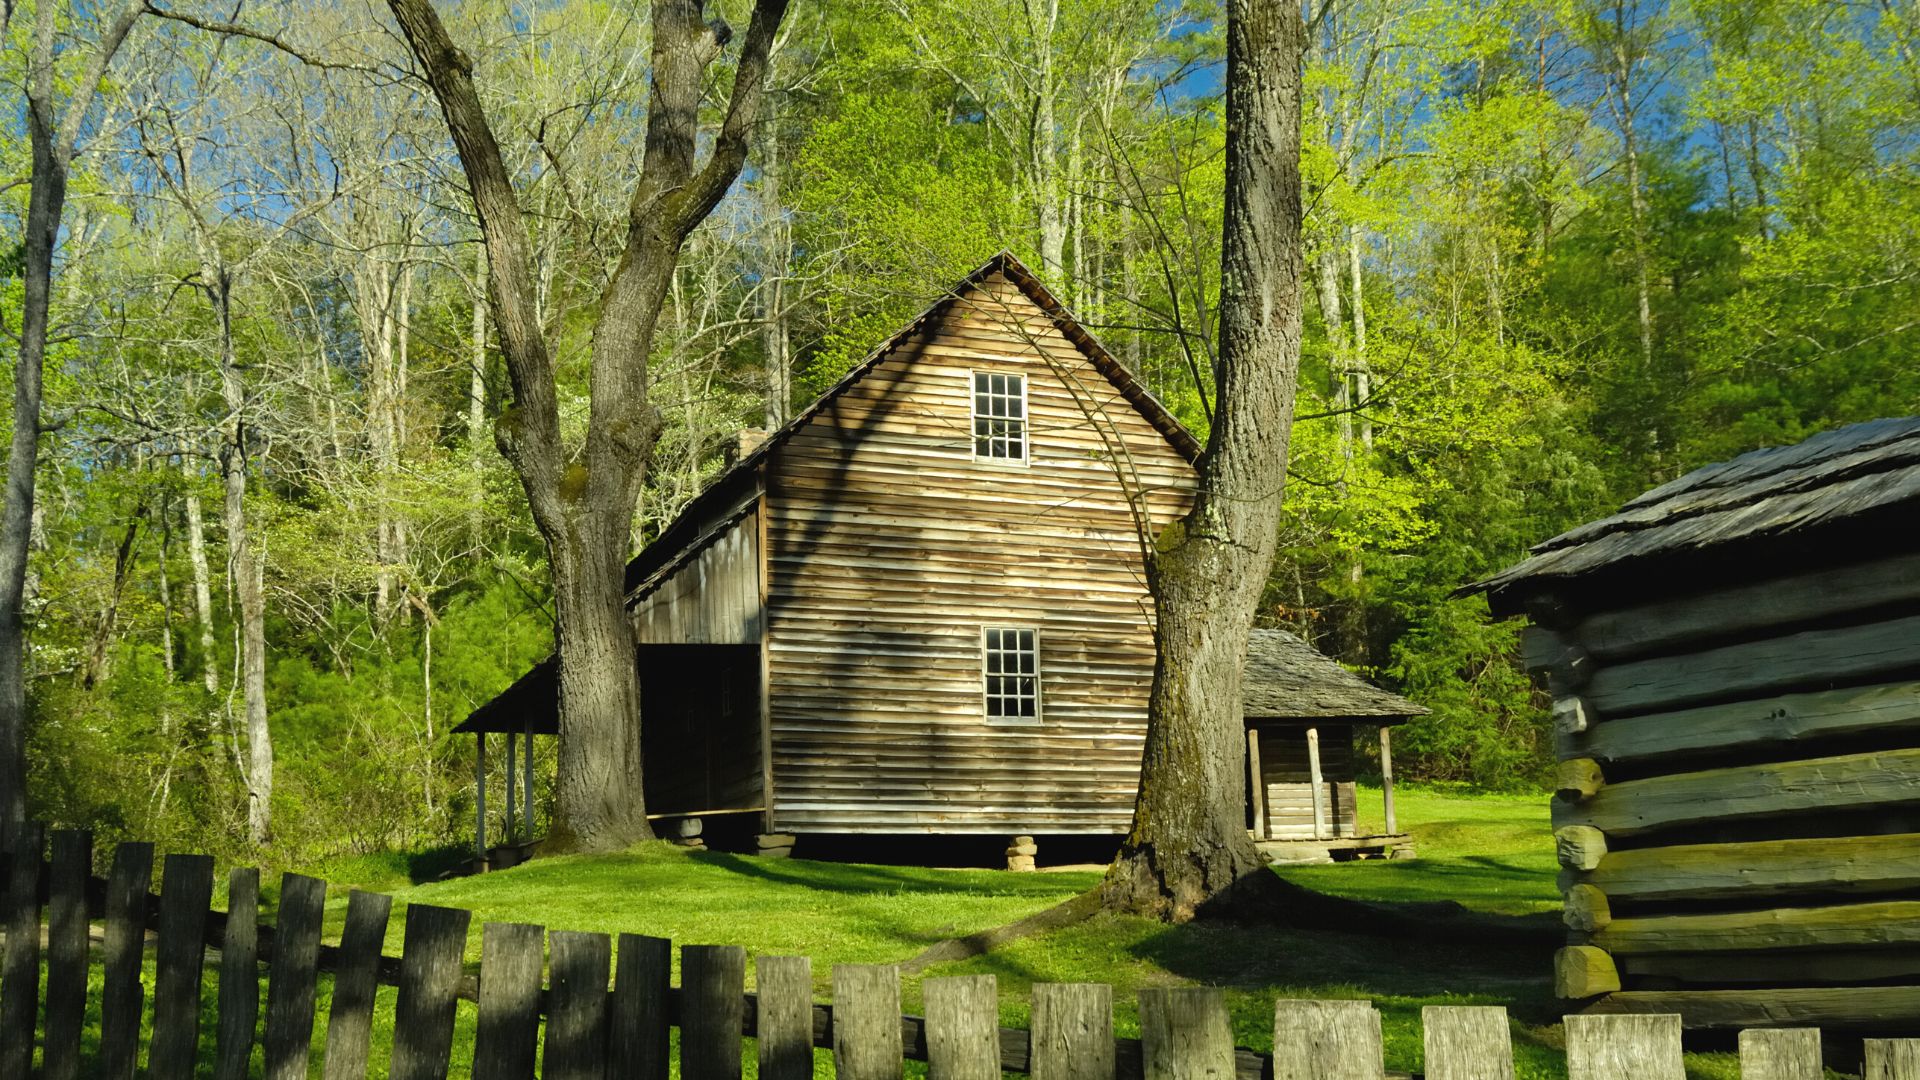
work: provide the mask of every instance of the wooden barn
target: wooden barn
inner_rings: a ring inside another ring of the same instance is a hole
[[[628,568],[643,704],[647,811],[689,834],[699,820],[750,819],[764,851],[781,851],[799,834],[1120,835],[1131,824],[1154,655],[1142,544],[1189,505],[1199,445],[1126,369],[1089,336],[1016,259],[1003,253],[967,277],[781,430],[755,439]],[[510,837],[529,838],[531,738],[556,732],[555,678],[550,659],[468,717],[458,730],[479,735],[484,791],[486,735],[506,735]],[[1379,716],[1379,706],[1298,713],[1275,681],[1258,726],[1280,742],[1317,717],[1335,744],[1334,725]],[[1326,830],[1353,832],[1348,755],[1330,749]],[[1291,792],[1277,771],[1270,792]]]
[[[1557,992],[1595,1012],[1678,1012],[1696,1029],[1797,1025],[1910,1033],[1920,1027],[1920,527],[1920,417],[1862,423],[1697,470],[1632,500],[1618,513],[1540,544],[1526,561],[1480,584],[1496,615],[1529,617],[1527,656],[1552,691],[1560,774],[1553,812],[1570,944],[1556,956]]]
[[[1410,838],[1398,832],[1392,790],[1391,727],[1428,711],[1405,699],[1372,686],[1295,635],[1283,630],[1255,630],[1250,641],[1243,693],[1251,790],[1250,827],[1261,848],[1278,861],[1323,861],[1373,855],[1412,856]],[[1378,726],[1384,828],[1376,833],[1363,828],[1356,803],[1356,731]]]

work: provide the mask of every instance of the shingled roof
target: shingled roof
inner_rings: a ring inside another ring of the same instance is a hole
[[[1596,572],[1622,562],[1697,553],[1741,541],[1790,536],[1920,500],[1920,416],[1859,423],[1822,433],[1795,445],[1755,450],[1726,462],[1703,467],[1637,497],[1612,516],[1580,526],[1535,546],[1527,560],[1462,590],[1462,594],[1515,592]]]
[[[1243,714],[1249,718],[1275,719],[1353,717],[1399,719],[1426,714],[1428,710],[1400,696],[1374,687],[1294,634],[1283,630],[1255,630],[1250,641],[1243,687]]]

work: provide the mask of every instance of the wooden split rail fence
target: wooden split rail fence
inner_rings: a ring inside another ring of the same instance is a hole
[[[456,1060],[469,1061],[476,1079],[616,1080],[711,1080],[740,1080],[747,1036],[755,1039],[761,1080],[810,1080],[816,1048],[831,1048],[836,1076],[850,1080],[901,1080],[904,1060],[925,1061],[931,1080],[997,1080],[1007,1071],[1043,1080],[1385,1080],[1380,1015],[1367,1001],[1276,1001],[1271,1055],[1235,1047],[1225,997],[1210,987],[1140,990],[1138,1040],[1113,1035],[1111,986],[1043,983],[1032,988],[1030,1029],[1001,1028],[993,976],[934,977],[922,983],[925,1017],[902,1016],[899,972],[895,966],[836,965],[831,972],[832,1005],[815,1004],[812,963],[805,957],[761,956],[754,960],[756,993],[746,993],[748,955],[741,946],[683,945],[680,986],[671,986],[671,943],[660,938],[561,931],[505,922],[484,925],[478,974],[465,972],[470,912],[415,904],[407,908],[401,956],[383,956],[392,898],[351,891],[339,945],[322,943],[326,883],[294,873],[283,876],[275,924],[258,922],[259,872],[245,867],[229,874],[227,912],[212,910],[214,861],[203,855],[167,855],[159,895],[152,895],[153,845],[121,844],[105,879],[93,878],[90,834],[63,830],[52,836],[51,857],[3,857],[5,953],[0,968],[0,1080],[32,1076],[37,1042],[43,1080],[134,1077],[146,1020],[145,1074],[157,1080],[192,1077],[209,1066],[216,1080],[247,1078],[258,1042],[267,1080],[307,1077],[314,1056],[319,976],[329,972],[332,992],[319,1055],[325,1080],[356,1080],[367,1075],[378,986],[396,986],[389,1076],[406,1079],[445,1077]],[[1566,1018],[1570,1080],[1684,1080],[1679,1016],[1584,1015]],[[1423,1010],[1425,1075],[1433,1080],[1509,1080],[1514,1075],[1510,1023],[1498,1007],[1429,1007]],[[1820,1036],[1812,1028],[1746,1031],[1741,1038],[1743,1080],[1815,1080],[1822,1076]],[[1867,1080],[1920,1080],[1920,1040],[1868,1040]],[[93,922],[102,921],[97,1051],[84,1054]],[[203,1033],[200,1007],[209,946],[219,950],[214,1030]],[[455,1048],[456,1010],[461,999],[477,1005],[472,1046]],[[42,829],[29,825],[20,848],[41,855]],[[143,978],[148,932],[154,931],[151,996]],[[267,970],[265,1016],[259,1016],[261,967]]]

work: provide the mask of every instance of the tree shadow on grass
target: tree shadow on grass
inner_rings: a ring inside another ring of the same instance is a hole
[[[1432,860],[1410,860],[1358,865],[1283,867],[1278,872],[1282,878],[1304,887],[1371,902],[1415,902],[1512,899],[1547,904],[1558,900],[1552,870],[1530,860],[1505,856],[1475,855]]]
[[[932,869],[798,860],[776,860],[718,852],[698,852],[689,856],[696,862],[762,881],[815,890],[858,895],[909,890],[921,893],[971,895],[1033,896],[1036,900],[1054,897],[1071,890],[1070,883],[1053,875],[1009,874],[1001,871]]]

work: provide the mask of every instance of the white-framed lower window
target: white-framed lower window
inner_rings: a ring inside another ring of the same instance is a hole
[[[1028,459],[1026,382],[1023,375],[1017,374],[976,371],[972,373],[972,406],[974,457],[978,460],[1024,465]]]
[[[1037,721],[1040,716],[1039,632],[1032,627],[988,626],[982,630],[984,709],[988,720]]]

